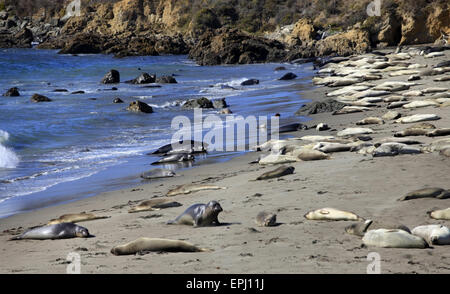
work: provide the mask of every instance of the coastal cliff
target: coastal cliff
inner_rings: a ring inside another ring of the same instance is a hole
[[[262,0],[249,2],[241,0],[224,1],[198,0],[169,1],[157,0],[137,0],[81,1],[79,16],[66,17],[65,7],[72,1],[54,1],[0,0],[0,47],[31,47],[31,42],[40,43],[38,48],[61,49],[61,53],[75,54],[80,53],[100,53],[113,54],[119,57],[142,55],[187,54],[201,65],[248,63],[276,61],[290,61],[300,58],[334,55],[350,55],[388,46],[433,43],[445,44],[446,35],[450,34],[450,5],[448,1],[411,1],[389,0],[381,1],[380,16],[368,16],[366,9],[371,1],[326,1],[320,0],[298,1]]]

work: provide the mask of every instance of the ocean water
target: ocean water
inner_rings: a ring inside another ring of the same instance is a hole
[[[311,64],[295,65],[283,64],[288,69],[299,76],[294,81],[277,81],[285,72],[274,72],[274,68],[282,64],[267,64],[199,67],[185,56],[131,57],[119,59],[106,55],[59,55],[53,50],[17,49],[0,49],[0,91],[3,95],[10,87],[19,87],[20,97],[0,97],[0,217],[91,196],[103,191],[113,190],[140,183],[139,174],[155,167],[149,164],[159,158],[146,154],[169,142],[176,129],[171,128],[172,119],[180,115],[193,118],[193,110],[183,110],[179,104],[187,99],[206,97],[211,99],[226,98],[234,117],[263,116],[270,118],[275,113],[281,113],[281,124],[308,119],[292,115],[309,97],[302,97],[302,90],[311,87],[310,81],[313,71]],[[179,84],[162,84],[160,88],[146,88],[141,85],[130,85],[122,82],[136,77],[143,72],[159,75],[174,75]],[[124,110],[133,100],[140,100],[154,107],[154,114],[136,114]],[[114,68],[120,72],[122,83],[115,85],[104,85],[99,82],[107,71]],[[193,163],[194,167],[212,158],[222,160],[239,153],[233,152],[212,152]],[[30,98],[35,92],[44,95],[54,100],[48,103],[31,103]],[[240,82],[250,78],[260,79],[260,85],[241,87]],[[112,104],[113,98],[123,99],[124,104]],[[217,114],[217,110],[205,110],[202,115]],[[173,169],[191,167],[184,165],[168,165]],[[85,94],[71,95],[75,91],[85,91]],[[66,89],[70,92],[54,92],[55,89]],[[118,91],[108,91],[114,86]]]

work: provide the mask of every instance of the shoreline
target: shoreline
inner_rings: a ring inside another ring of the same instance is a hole
[[[295,167],[295,173],[282,178],[259,182],[250,181],[266,171],[273,170],[276,166],[249,165],[260,153],[248,152],[224,162],[208,164],[179,172],[180,177],[160,180],[137,187],[110,192],[73,202],[12,216],[0,220],[0,232],[14,228],[36,226],[65,213],[92,212],[112,218],[82,223],[96,237],[87,239],[7,242],[11,235],[0,233],[1,254],[3,262],[0,266],[0,273],[65,273],[67,253],[77,252],[81,255],[82,273],[299,273],[366,273],[368,252],[378,252],[381,256],[381,273],[450,273],[450,255],[444,246],[436,246],[431,249],[397,249],[361,247],[361,238],[345,234],[344,228],[352,222],[316,222],[307,220],[302,216],[308,211],[324,207],[334,207],[353,212],[364,217],[402,223],[411,228],[428,223],[450,225],[450,221],[433,221],[425,213],[432,209],[443,209],[450,206],[448,200],[430,199],[402,202],[396,200],[411,191],[425,187],[448,187],[450,167],[448,159],[437,152],[376,158],[348,152],[332,153],[331,160],[297,162],[290,164]],[[210,253],[177,253],[116,257],[109,252],[112,247],[134,240],[139,237],[156,237],[183,240],[214,250]],[[227,190],[197,192],[192,194],[175,196],[172,200],[181,202],[183,207],[133,214],[126,213],[132,205],[155,196],[162,196],[175,186],[188,183],[206,183],[227,187]],[[194,228],[187,226],[166,226],[165,222],[176,217],[193,203],[205,203],[211,200],[219,200],[224,210],[219,216],[219,220],[228,224],[220,227]],[[382,116],[386,111],[385,107],[375,107],[369,111],[335,116],[328,113],[314,114],[306,124],[310,126],[323,122],[331,126],[331,130],[319,132],[313,128],[288,134],[297,137],[312,135],[336,135],[337,131],[353,126],[356,121],[369,116]],[[450,107],[436,108],[425,107],[411,110],[399,109],[403,116],[420,113],[435,113],[442,118],[432,123],[441,128],[450,126]],[[387,122],[382,125],[369,125],[376,132],[372,135],[374,141],[403,129],[406,125]],[[278,227],[257,227],[253,219],[263,210],[277,212]],[[314,87],[304,93],[304,98],[315,102],[326,100],[325,94],[336,88]],[[412,90],[430,87],[450,87],[450,81],[432,85],[432,76],[423,78]],[[449,58],[450,52],[446,51],[444,57],[426,60],[422,57],[414,57],[413,62],[435,64]],[[372,81],[375,85],[387,81],[405,81],[408,75]],[[435,139],[421,136],[420,141],[427,145]]]

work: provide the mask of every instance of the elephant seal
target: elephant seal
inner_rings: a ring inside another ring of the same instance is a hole
[[[162,164],[167,163],[179,162],[188,161],[192,161],[194,160],[194,156],[190,154],[184,153],[178,153],[176,154],[172,154],[165,157],[157,161],[152,163],[152,165]]]
[[[411,233],[410,229],[404,225],[400,224],[381,224],[377,222],[373,223],[375,222],[371,220],[365,220],[364,222],[360,222],[356,223],[350,225],[345,228],[345,232],[349,234],[358,236],[362,237],[368,230],[370,226],[372,230],[373,229],[385,228],[388,229],[396,229],[403,230],[409,233]]]
[[[323,209],[318,209],[314,211],[311,211],[304,215],[305,218],[309,220],[327,220],[340,221],[340,220],[344,221],[348,221],[352,220],[355,221],[359,220],[363,220],[364,219],[351,212],[344,211],[333,208],[321,208]]]
[[[420,226],[416,227],[412,230],[412,234],[423,238],[431,245],[450,245],[450,230],[448,227],[441,225],[423,225],[425,226]]]
[[[276,217],[277,215],[272,213],[263,211],[263,212],[258,213],[258,214],[256,217],[255,222],[257,225],[262,227],[266,226],[272,226],[276,225]]]
[[[437,210],[429,212],[430,217],[434,219],[441,220],[450,220],[450,208],[446,208],[448,209],[438,210]]]
[[[336,143],[323,142],[319,142],[319,143],[315,145],[313,149],[316,150],[326,153],[340,152],[344,152],[349,151],[352,149],[352,146],[348,144]]]
[[[172,177],[176,175],[174,171],[167,169],[161,169],[157,168],[141,174],[141,178],[146,179],[154,179],[161,178]]]
[[[375,157],[394,156],[402,154],[418,154],[422,153],[422,152],[420,148],[413,147],[405,144],[393,142],[388,142],[390,143],[384,143],[375,149],[372,155]]]
[[[211,201],[206,204],[194,204],[189,207],[180,215],[174,220],[167,223],[168,224],[176,224],[193,225],[194,227],[205,226],[213,226],[220,225],[218,218],[218,214],[223,211],[221,205],[216,201]]]
[[[338,137],[349,136],[367,134],[371,134],[375,132],[372,129],[368,128],[346,128],[346,129],[339,132],[337,134]]]
[[[330,159],[330,155],[327,154],[323,152],[317,150],[313,150],[302,148],[299,150],[294,150],[292,153],[296,155],[298,159],[299,159],[303,161],[308,161],[319,160]]]
[[[412,200],[416,199],[425,198],[430,198],[445,199],[450,198],[450,191],[448,190],[443,189],[441,188],[434,187],[430,188],[425,188],[417,190],[410,192],[406,195],[398,200],[401,201]]]
[[[294,123],[290,124],[279,127],[278,133],[294,132],[300,130],[304,130],[309,129],[304,124],[298,123]]]
[[[426,136],[431,137],[442,136],[446,136],[450,135],[450,128],[441,128],[443,129],[438,129],[431,131],[429,131],[426,135]]]
[[[294,162],[299,161],[296,157],[290,155],[276,154],[270,154],[268,155],[263,157],[259,159],[258,163],[261,165],[276,164],[281,164],[290,163]]]
[[[295,168],[291,166],[285,167],[287,166],[282,166],[274,170],[264,173],[256,179],[257,181],[260,180],[266,180],[280,177],[292,174],[294,173]]]
[[[142,237],[123,245],[116,246],[111,249],[111,253],[115,255],[129,255],[138,253],[153,252],[207,252],[211,251],[210,249],[200,248],[190,243],[184,241],[156,238],[148,238]]]
[[[225,187],[220,187],[215,185],[189,184],[186,184],[178,186],[176,188],[169,190],[166,196],[173,196],[181,194],[191,194],[189,193],[205,190],[213,190],[228,189]]]
[[[440,118],[440,117],[434,114],[415,114],[417,115],[413,115],[400,118],[395,121],[397,123],[412,123],[426,121],[439,120]]]
[[[440,150],[439,154],[447,157],[450,157],[450,147],[446,148],[445,148],[441,150]]]
[[[142,202],[128,211],[129,213],[133,213],[145,211],[154,211],[167,208],[176,207],[182,206],[182,204],[178,202],[175,202],[168,199],[170,198],[158,198],[149,200]]]
[[[9,240],[36,239],[34,240],[59,239],[63,239],[79,237],[80,238],[86,238],[90,236],[89,231],[85,228],[81,226],[76,225],[72,223],[58,223],[60,224],[47,225],[31,229],[27,231],[22,234]]]
[[[179,142],[175,142],[170,144],[167,144],[159,148],[151,154],[155,154],[182,153],[190,153],[188,154],[197,153],[202,153],[206,152],[206,148],[209,146],[206,143],[189,140],[180,140]]]
[[[49,221],[48,225],[58,224],[63,223],[76,223],[85,221],[89,221],[93,220],[110,218],[110,216],[97,216],[91,213],[81,212],[83,213],[73,214],[65,214],[56,219],[53,219]]]
[[[364,245],[368,246],[372,246],[388,248],[421,248],[421,249],[429,247],[426,241],[421,237],[413,235],[403,230],[395,229],[380,229],[376,230],[370,230],[366,233],[362,239]]]
[[[361,125],[378,124],[384,124],[384,123],[383,119],[376,117],[368,117],[356,122],[356,125]]]

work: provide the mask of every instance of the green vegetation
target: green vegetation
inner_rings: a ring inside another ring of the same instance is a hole
[[[3,0],[1,3],[0,1],[0,11],[4,11],[5,9],[5,4]]]

